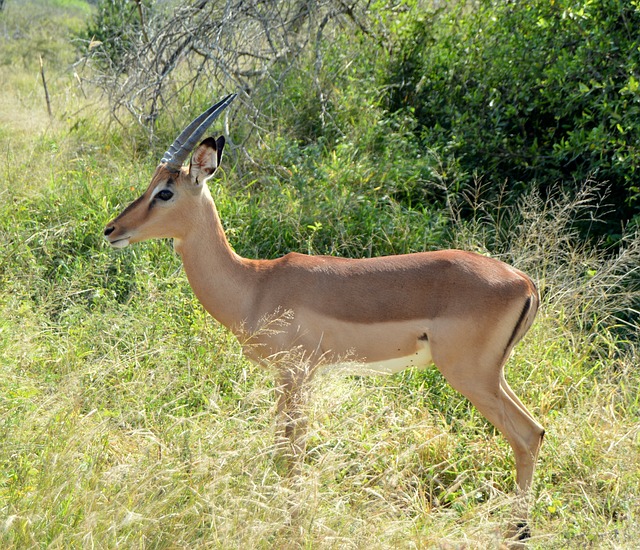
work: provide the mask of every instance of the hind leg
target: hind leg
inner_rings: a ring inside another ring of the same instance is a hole
[[[497,428],[508,441],[514,452],[516,464],[517,484],[521,491],[525,492],[531,487],[534,469],[544,431],[518,399],[511,396],[512,390],[503,387],[498,376],[488,380],[478,376],[461,378],[457,370],[455,375],[443,373],[451,385],[471,402],[483,416]]]
[[[506,380],[504,374],[504,369],[501,369],[500,376],[500,384],[509,397],[535,422],[535,419],[513,391]]]
[[[439,368],[451,386],[467,398],[485,418],[495,426],[507,440],[514,452],[516,465],[516,480],[518,487],[518,498],[514,512],[514,525],[509,534],[520,539],[528,538],[529,534],[527,523],[528,510],[527,501],[527,493],[531,486],[536,462],[544,433],[544,429],[533,418],[505,381],[501,368],[489,369],[475,368],[471,369],[467,366]]]

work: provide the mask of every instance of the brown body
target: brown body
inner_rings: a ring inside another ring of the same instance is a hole
[[[285,433],[295,454],[303,451],[304,422],[298,407],[303,385],[319,367],[346,363],[362,372],[395,372],[410,367],[423,367],[433,363],[455,389],[461,392],[505,435],[515,453],[518,485],[523,493],[531,486],[535,463],[544,431],[505,382],[503,370],[511,351],[533,323],[540,299],[531,278],[502,262],[470,252],[450,250],[366,259],[347,259],[291,253],[276,260],[252,260],[239,257],[229,245],[205,180],[212,175],[220,161],[224,140],[207,139],[196,149],[189,168],[175,172],[160,164],[147,191],[107,227],[105,234],[115,248],[150,238],[173,238],[192,288],[208,312],[236,334],[250,359],[275,365],[281,382],[279,408],[285,419]]]

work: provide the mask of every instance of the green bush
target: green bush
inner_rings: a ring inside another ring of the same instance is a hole
[[[152,4],[147,0],[99,0],[97,4],[97,10],[92,20],[83,31],[79,33],[79,37],[90,43],[89,48],[99,47],[101,51],[100,61],[106,65],[119,66],[123,58],[131,48],[136,36],[143,32],[143,22],[140,16],[140,10],[148,10]]]
[[[571,186],[592,177],[609,185],[608,200],[614,204],[600,232],[619,233],[620,223],[640,214],[638,175],[640,164],[640,11],[639,2],[546,0],[529,2],[461,2],[451,9],[437,10],[407,17],[408,22],[399,33],[399,44],[389,64],[387,81],[390,85],[389,106],[392,111],[413,108],[418,122],[417,130],[425,146],[458,163],[467,182],[477,175],[490,182],[494,195],[505,180],[516,192],[537,184],[544,193],[561,184]]]

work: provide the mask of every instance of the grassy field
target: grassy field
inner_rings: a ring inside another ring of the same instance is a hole
[[[169,242],[152,242],[112,251],[101,238],[104,224],[145,187],[159,157],[133,130],[108,124],[107,107],[91,89],[81,87],[71,67],[73,49],[68,38],[89,16],[85,3],[76,1],[9,2],[0,16],[0,502],[0,547],[10,548],[496,548],[510,514],[514,483],[513,456],[507,444],[465,400],[452,391],[434,369],[375,378],[320,376],[313,390],[309,451],[299,480],[283,479],[273,458],[275,398],[272,374],[245,361],[236,341],[205,313],[193,295]],[[506,377],[547,431],[532,492],[532,548],[634,548],[640,536],[640,379],[637,327],[622,323],[638,298],[625,290],[640,260],[640,238],[631,235],[620,254],[606,254],[576,241],[571,222],[589,217],[594,201],[587,184],[583,195],[544,201],[529,195],[509,226],[477,211],[475,221],[460,221],[455,212],[403,207],[380,191],[354,181],[363,174],[358,164],[312,166],[301,150],[297,157],[278,155],[275,135],[272,150],[254,152],[259,163],[252,174],[232,148],[212,191],[235,249],[246,256],[273,257],[291,250],[356,256],[454,246],[493,252],[536,277],[544,297],[538,321],[510,360]],[[48,118],[40,76],[39,54],[43,55],[54,117]],[[292,505],[301,511],[295,522],[289,521]],[[279,167],[266,166],[277,156]]]

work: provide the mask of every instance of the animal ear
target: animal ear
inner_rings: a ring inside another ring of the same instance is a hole
[[[217,165],[219,166],[221,163],[223,151],[225,144],[225,138],[224,136],[220,136],[216,141],[217,153]]]
[[[222,151],[225,141],[223,136],[216,140],[211,137],[204,139],[195,150],[191,158],[189,170],[189,174],[193,183],[199,185],[203,183],[213,175],[218,167],[222,156]]]

